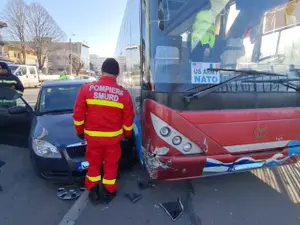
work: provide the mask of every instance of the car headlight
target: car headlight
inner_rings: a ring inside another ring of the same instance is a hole
[[[35,140],[32,141],[32,146],[33,150],[36,154],[37,155],[41,157],[48,158],[60,158],[62,157],[61,154],[55,146],[48,142],[47,141],[35,139]]]

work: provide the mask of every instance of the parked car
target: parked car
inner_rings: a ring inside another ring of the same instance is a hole
[[[93,76],[84,75],[86,76],[81,76],[81,79],[88,80],[90,82],[94,82],[98,80]]]
[[[38,72],[36,66],[25,65],[13,64],[9,64],[8,66],[14,75],[18,76],[22,83],[25,88],[32,87],[36,87],[40,84]]]
[[[72,117],[74,104],[79,90],[82,85],[88,81],[85,80],[63,80],[59,82],[52,81],[43,83],[38,96],[37,102],[33,110],[23,98],[19,97],[22,101],[23,106],[19,105],[12,107],[8,110],[8,117],[11,117],[10,123],[18,124],[22,125],[23,140],[21,141],[25,146],[26,139],[30,141],[27,144],[34,169],[40,177],[56,182],[70,183],[81,180],[85,177],[86,171],[79,168],[81,164],[85,162],[86,142],[78,138],[75,131]],[[134,137],[131,140],[123,139],[121,143],[122,151],[122,157],[120,163],[120,169],[129,166],[137,159],[134,147]],[[15,128],[10,130],[12,136],[14,135],[13,130],[18,130],[16,126]]]

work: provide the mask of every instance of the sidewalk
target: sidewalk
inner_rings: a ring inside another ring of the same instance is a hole
[[[118,196],[107,206],[100,205],[98,206],[94,206],[89,203],[76,222],[75,225],[97,225],[101,224],[110,225],[138,225],[142,224],[149,225],[170,225],[174,223],[169,217],[159,206],[159,202],[175,201],[179,197],[185,197],[186,182],[178,182],[164,183],[155,188],[151,188],[143,190],[139,190],[138,185],[138,180],[142,172],[138,171],[133,171],[135,172],[125,174],[121,176]],[[126,193],[132,193],[134,192],[142,195],[142,199],[134,204],[123,195]],[[185,225],[189,224],[189,219],[185,213],[175,222],[176,225]]]

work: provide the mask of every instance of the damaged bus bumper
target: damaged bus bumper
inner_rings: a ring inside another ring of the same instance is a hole
[[[280,152],[271,152],[263,154],[259,153],[253,154],[246,156],[234,156],[229,154],[221,155],[217,155],[212,157],[206,156],[163,156],[155,154],[144,154],[144,164],[151,179],[164,180],[176,180],[191,179],[209,176],[222,175],[233,173],[248,171],[250,170],[278,166],[295,163],[300,159],[299,155],[300,152],[295,153],[291,153],[291,149],[287,148]]]

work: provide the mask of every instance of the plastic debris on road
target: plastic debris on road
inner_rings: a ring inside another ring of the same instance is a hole
[[[163,203],[159,203],[160,207],[169,215],[172,220],[172,221],[176,221],[183,213],[184,209],[184,207],[180,198],[178,198],[177,201]]]
[[[142,182],[138,182],[138,185],[139,189],[143,190],[149,188],[156,188],[157,187],[154,182],[150,181],[144,182],[140,181]]]
[[[63,200],[73,200],[79,198],[81,195],[85,190],[86,189],[81,187],[77,187],[71,186],[73,187],[64,187],[58,188],[57,193],[57,197]]]
[[[125,198],[126,196],[132,203],[136,203],[138,201],[142,199],[142,195],[135,193],[131,193],[133,194],[125,194]]]

